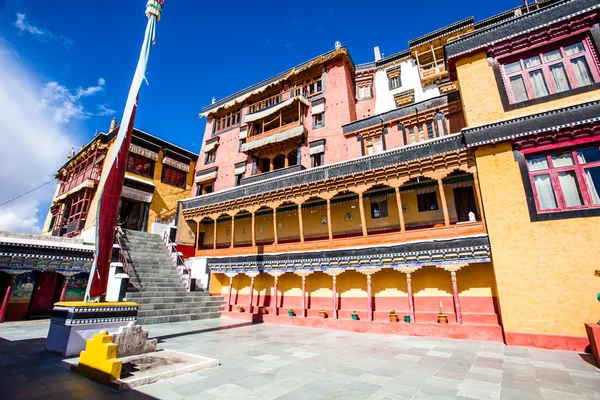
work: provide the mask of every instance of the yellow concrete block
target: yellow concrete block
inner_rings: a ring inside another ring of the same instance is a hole
[[[105,331],[101,331],[99,334],[95,334],[93,338],[87,341],[85,350],[81,352],[79,363],[77,369],[84,376],[102,383],[107,383],[112,380],[119,379],[121,374],[122,362],[117,357],[118,344],[112,343],[112,336]]]

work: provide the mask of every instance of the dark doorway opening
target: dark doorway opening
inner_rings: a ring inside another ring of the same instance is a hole
[[[475,214],[475,218],[478,220],[477,209],[472,186],[468,186],[466,187],[462,187],[454,188],[454,197],[455,203],[458,222],[464,222],[469,221],[469,212],[473,212]]]

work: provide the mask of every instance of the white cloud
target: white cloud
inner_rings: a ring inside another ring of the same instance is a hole
[[[91,86],[86,88],[78,87],[74,94],[66,87],[55,81],[50,82],[45,85],[42,92],[41,108],[50,109],[56,122],[66,123],[74,119],[84,119],[94,114],[85,111],[80,99],[84,97],[92,96],[102,91],[106,81],[101,77],[98,81],[99,86]]]
[[[39,28],[31,24],[27,19],[26,15],[21,13],[16,13],[17,19],[14,25],[17,28],[22,32],[28,32],[39,40],[45,42],[52,41],[60,43],[65,47],[69,47],[74,44],[71,40],[63,36],[54,34],[50,31],[45,29]]]
[[[68,96],[68,89],[57,83],[42,85],[23,66],[13,52],[0,41],[0,111],[0,141],[2,149],[0,160],[0,204],[24,193],[52,179],[55,172],[67,160],[66,156],[73,145],[75,148],[82,140],[69,136],[66,132],[73,132],[72,127],[67,131],[55,114],[56,110],[49,107],[39,107],[45,93],[58,101]],[[55,184],[51,183],[15,201],[0,207],[0,230],[40,233],[48,207],[56,188]],[[75,115],[83,113],[71,103],[70,110],[65,115]]]
[[[116,114],[116,111],[112,109],[111,109],[104,104],[100,104],[99,106],[98,104],[98,113],[95,115],[100,116],[111,116]]]

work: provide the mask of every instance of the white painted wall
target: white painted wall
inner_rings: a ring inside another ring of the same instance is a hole
[[[199,257],[192,257],[186,261],[186,265],[190,268],[191,272],[191,277],[196,279],[196,285],[204,290],[208,291],[208,285],[209,273],[207,273],[207,258]]]
[[[394,100],[394,95],[413,88],[415,95],[414,102],[419,102],[441,95],[436,84],[428,85],[423,89],[421,82],[417,65],[415,60],[410,59],[400,63],[401,73],[400,71],[401,83],[400,87],[390,91],[386,69],[394,68],[398,65],[391,66],[377,71],[375,75],[376,95],[375,114],[381,114],[396,108],[396,104]]]

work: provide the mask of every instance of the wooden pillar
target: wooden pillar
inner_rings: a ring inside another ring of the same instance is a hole
[[[406,275],[407,285],[408,303],[408,307],[410,318],[410,322],[413,323],[415,322],[415,314],[414,303],[412,287],[411,278],[411,273],[407,273]]]
[[[368,319],[369,321],[373,321],[373,306],[372,291],[371,274],[367,274],[367,301]]]
[[[452,284],[453,292],[454,305],[456,318],[458,323],[461,324],[463,323],[462,316],[462,314],[458,292],[456,273],[455,271],[451,271]]]
[[[270,171],[273,171],[274,169],[274,157],[270,158]]]
[[[366,220],[364,210],[363,200],[363,196],[362,192],[358,194],[359,196],[359,206],[360,214],[362,229],[363,237],[367,237],[367,231]]]
[[[235,215],[232,216],[231,229],[231,248],[234,248],[235,238]]]
[[[333,237],[332,232],[331,213],[331,201],[328,197],[327,202],[327,218],[328,234],[329,238],[330,246],[332,246]]]
[[[398,187],[394,187],[395,191],[396,199],[399,215],[399,221],[401,232],[403,239],[405,236],[405,224],[403,212],[402,201],[400,191]]]
[[[479,208],[479,215],[481,219],[485,226],[485,215],[484,213],[482,200],[479,182],[478,177],[478,172],[473,172],[473,184],[475,191]]]
[[[306,303],[306,276],[303,276],[301,277],[302,281],[302,317],[306,317],[307,316]]]
[[[332,277],[332,305],[333,309],[332,311],[333,317],[334,319],[338,319],[337,306],[337,297],[336,284],[336,280],[337,276],[335,275],[333,276]]]
[[[251,315],[252,311],[253,297],[254,286],[255,276],[250,276],[251,278],[250,293],[249,298],[249,302],[248,311]]]
[[[252,220],[251,224],[252,224],[251,228],[252,242],[252,246],[255,247],[256,247],[255,227],[255,212],[252,212]]]
[[[217,216],[214,220],[214,224],[213,239],[213,249],[216,250],[217,246],[217,218],[218,218]]]
[[[298,204],[298,212],[299,224],[300,238],[300,242],[303,243],[304,243],[304,230],[303,226],[302,209],[302,204]]]
[[[274,283],[273,300],[274,298],[273,307],[273,315],[278,315],[278,305],[277,301],[278,283],[278,276],[275,276],[274,279]]]
[[[275,206],[273,209],[273,221],[274,239],[274,244],[276,245],[278,244],[277,225],[277,217],[276,212],[277,208]]]
[[[448,210],[442,179],[438,179],[438,183],[439,193],[442,205],[442,207],[444,218],[444,223],[446,227],[450,226],[450,223]]]
[[[288,157],[289,153],[286,153],[285,156],[284,166],[286,169],[289,165],[289,162]]]
[[[60,299],[59,297],[59,302],[64,302],[66,297],[66,292],[67,290],[69,277],[68,276],[64,276],[64,280],[63,285],[61,292]]]
[[[14,276],[11,276],[11,280],[9,286],[7,287],[0,311],[0,323],[3,323],[5,319],[6,314],[8,305],[14,286]]]
[[[232,287],[233,279],[235,275],[231,275],[233,276],[228,276],[229,278],[228,296],[227,307],[227,311],[231,311],[231,305]]]
[[[200,246],[199,240],[200,228],[200,220],[197,221],[196,231],[195,250],[194,254],[197,254],[197,252]]]

